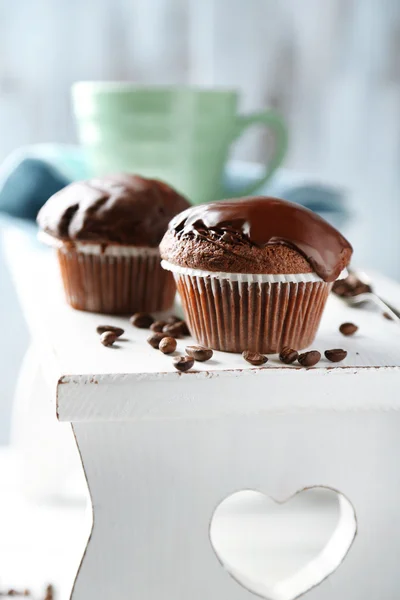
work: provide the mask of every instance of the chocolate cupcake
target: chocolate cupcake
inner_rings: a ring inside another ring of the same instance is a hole
[[[185,199],[165,183],[127,174],[118,174],[102,178],[73,183],[51,197],[39,212],[37,220],[46,242],[56,247],[67,300],[75,309],[112,314],[126,314],[141,311],[163,311],[169,309],[173,302],[176,288],[172,274],[161,268],[158,246],[171,218],[190,205]]]
[[[274,198],[256,197],[216,202],[191,208],[178,215],[172,220],[160,246],[163,268],[174,274],[191,333],[201,344],[221,351],[240,352],[247,350],[269,353],[279,352],[285,345],[299,350],[310,345],[314,340],[328,295],[334,282],[348,265],[352,252],[351,246],[340,233],[320,217],[302,206]]]

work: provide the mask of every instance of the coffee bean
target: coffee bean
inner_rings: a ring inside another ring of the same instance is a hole
[[[350,273],[346,278],[336,281],[333,285],[332,291],[337,295],[341,297],[351,297],[359,295],[365,293],[369,293],[373,290],[370,285],[360,280],[354,273]]]
[[[385,312],[383,313],[382,313],[384,318],[388,320],[393,321],[393,318],[389,313]]]
[[[176,316],[177,315],[172,315],[168,317],[167,316],[166,323],[169,324],[174,324],[181,321],[182,320],[181,318]]]
[[[181,372],[185,372],[189,370],[193,367],[194,362],[194,358],[193,358],[189,356],[182,356],[174,358],[173,363],[175,368]]]
[[[183,320],[180,322],[182,334],[184,336],[189,336],[191,335],[187,325],[185,321]]]
[[[298,357],[298,361],[302,367],[310,367],[314,366],[318,363],[321,358],[321,353],[318,351],[311,351],[300,354]]]
[[[148,328],[151,326],[154,321],[154,319],[150,314],[141,312],[143,313],[135,313],[130,319],[131,324],[136,327],[139,328]]]
[[[159,350],[165,354],[169,354],[173,353],[176,349],[177,345],[176,339],[171,337],[164,337],[159,344]]]
[[[150,325],[150,330],[151,330],[155,332],[162,332],[163,327],[166,325],[166,321],[160,320],[161,321],[156,321]]]
[[[208,361],[213,355],[213,351],[212,349],[200,346],[187,346],[185,349],[186,353],[197,361],[202,362]]]
[[[106,331],[100,335],[100,340],[103,345],[108,347],[113,345],[117,338],[117,335],[112,331]]]
[[[181,337],[181,331],[179,323],[174,323],[176,324],[167,324],[163,327],[162,331],[166,337],[167,336],[177,338]]]
[[[158,349],[160,343],[162,339],[166,337],[166,334],[156,332],[147,338],[147,341],[153,348]]]
[[[117,336],[115,337],[119,337],[124,334],[124,329],[115,326],[109,325],[99,325],[96,329],[97,333],[101,335],[102,334],[108,331],[112,332]]]
[[[54,588],[51,584],[46,587],[46,594],[44,600],[54,600]]]
[[[347,355],[347,351],[343,349],[331,349],[324,352],[325,356],[329,361],[334,362],[339,362],[345,359]]]
[[[337,295],[342,297],[346,297],[348,295],[349,291],[349,286],[343,281],[345,280],[339,280],[335,282],[334,283],[332,289],[333,292]]]
[[[342,334],[346,336],[350,336],[354,334],[358,329],[358,326],[350,322],[347,322],[340,325],[339,330]]]
[[[292,364],[298,357],[298,352],[290,347],[286,346],[287,347],[283,347],[279,355],[279,358],[283,363],[288,364]]]
[[[184,321],[180,321],[173,324],[167,324],[163,327],[162,331],[169,336],[177,338],[185,336],[189,334],[186,324]]]
[[[243,358],[252,365],[259,366],[267,362],[268,358],[262,354],[261,353],[248,351],[244,351],[242,354]]]

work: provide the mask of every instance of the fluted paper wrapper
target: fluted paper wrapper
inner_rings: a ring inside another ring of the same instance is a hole
[[[309,346],[314,340],[332,284],[323,281],[273,282],[244,282],[225,278],[196,276],[174,272],[175,278],[189,328],[193,337],[202,345],[218,350],[237,353],[247,350],[265,353],[277,353],[286,345],[298,350]]]
[[[60,246],[57,251],[67,302],[76,309],[107,314],[131,314],[135,312],[155,312],[167,310],[173,305],[176,288],[172,273],[161,269],[159,255],[151,248],[148,254],[144,252],[130,255],[129,253],[118,255],[118,251],[108,254],[83,252],[66,244]]]

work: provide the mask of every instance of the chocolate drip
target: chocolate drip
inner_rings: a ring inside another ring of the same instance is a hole
[[[234,245],[239,242],[261,247],[283,244],[299,252],[309,263],[314,271],[325,281],[330,282],[336,280],[344,265],[348,264],[352,251],[351,245],[336,229],[315,213],[299,205],[279,199],[266,197],[255,197],[211,203],[191,208],[176,216],[168,227],[179,237],[200,237],[214,244],[218,241]]]

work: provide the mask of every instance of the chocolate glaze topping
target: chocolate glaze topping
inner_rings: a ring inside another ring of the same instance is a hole
[[[101,178],[73,183],[51,197],[38,213],[38,224],[46,233],[63,240],[102,243],[110,243],[156,247],[159,243],[172,217],[189,206],[189,202],[164,182],[127,174],[117,174]]]
[[[256,197],[224,201],[201,205],[191,208],[176,216],[169,225],[169,231],[178,239],[202,239],[213,244],[222,244],[232,246],[243,244],[263,248],[280,245],[288,247],[296,251],[304,257],[319,277],[328,282],[334,281],[349,261],[352,253],[352,248],[348,241],[333,227],[315,213],[299,205],[275,198],[263,197]]]

